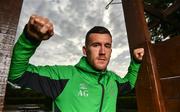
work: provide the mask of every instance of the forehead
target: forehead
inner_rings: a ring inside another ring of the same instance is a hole
[[[112,37],[108,34],[92,33],[91,33],[88,38],[88,40],[87,38],[88,43],[100,42],[107,43],[112,43]]]

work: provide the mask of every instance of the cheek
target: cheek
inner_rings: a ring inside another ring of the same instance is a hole
[[[97,53],[93,52],[91,52],[90,55],[91,60],[95,60],[95,58],[99,55]]]
[[[109,56],[110,58],[112,51],[113,50],[107,50],[107,54],[106,52],[107,56]]]
[[[98,49],[91,49],[90,51],[89,49],[89,53],[91,56],[95,56],[99,54],[99,53]]]

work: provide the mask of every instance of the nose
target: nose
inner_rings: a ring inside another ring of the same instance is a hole
[[[100,47],[100,52],[99,53],[100,55],[104,55],[105,53],[105,47],[103,46]]]

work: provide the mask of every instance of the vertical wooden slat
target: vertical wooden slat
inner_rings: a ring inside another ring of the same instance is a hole
[[[22,0],[0,0],[0,111],[3,111],[4,99],[6,87],[8,74],[10,64],[11,56],[12,47],[15,39],[15,36],[18,22],[20,14],[20,12],[22,4]]]
[[[161,87],[160,83],[159,76],[157,69],[156,62],[152,45],[150,41],[150,37],[144,15],[143,1],[141,0],[122,0],[126,25],[130,50],[132,51],[134,48],[139,47],[144,47],[145,49],[145,54],[142,66],[139,75],[136,87],[136,92],[138,108],[138,112],[166,112],[166,108],[165,108],[163,95],[161,91]]]
[[[162,89],[163,94],[165,101],[165,105],[168,112],[180,112],[180,83],[179,85],[180,79],[180,59],[179,61],[180,53],[180,43],[179,45],[180,39],[180,34],[179,36],[173,37],[165,41],[156,43],[153,47],[154,47],[155,54],[157,61],[159,75]]]

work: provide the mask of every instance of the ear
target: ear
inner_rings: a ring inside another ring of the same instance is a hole
[[[82,49],[84,55],[86,56],[86,47],[84,45]]]

